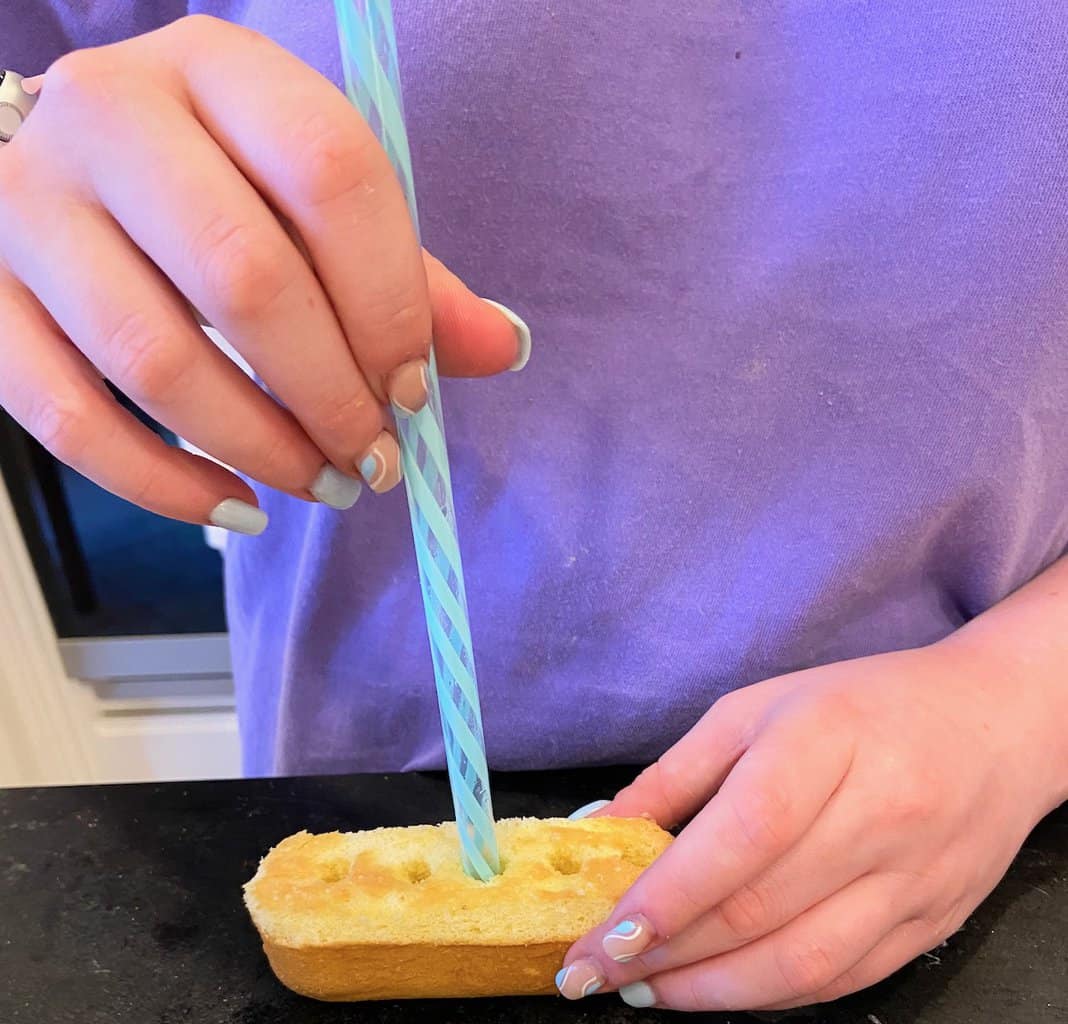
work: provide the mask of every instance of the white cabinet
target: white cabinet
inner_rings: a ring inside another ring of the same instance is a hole
[[[0,786],[237,777],[240,770],[240,752],[225,635],[60,642],[57,638],[5,489],[0,481]]]

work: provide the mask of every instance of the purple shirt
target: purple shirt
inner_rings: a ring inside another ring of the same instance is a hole
[[[499,768],[649,761],[678,739],[720,694],[783,671],[937,641],[1035,575],[1068,548],[1068,139],[1064,126],[1068,31],[1061,0],[1032,0],[995,13],[982,4],[719,2],[561,4],[400,0],[394,5],[425,242],[479,292],[516,308],[534,329],[534,356],[525,372],[486,382],[445,382],[443,389],[489,758]],[[442,743],[404,493],[365,497],[344,514],[257,488],[272,523],[260,539],[233,538],[227,558],[230,624],[247,771],[256,773],[441,767]],[[179,12],[174,4],[89,2],[10,43],[3,14],[4,61],[30,74],[69,45],[119,38]],[[340,80],[331,3],[205,2],[193,6],[245,22]]]

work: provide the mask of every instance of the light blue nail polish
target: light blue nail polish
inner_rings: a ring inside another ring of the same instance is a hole
[[[219,503],[210,513],[209,521],[214,525],[230,531],[252,536],[260,535],[266,527],[268,519],[267,514],[260,509],[240,499],[228,498]]]
[[[647,983],[640,981],[619,988],[619,995],[627,1005],[637,1008],[646,1008],[654,1006],[656,1002],[656,996],[651,987]]]
[[[309,488],[310,493],[320,502],[336,510],[344,510],[352,507],[360,496],[362,488],[360,482],[342,473],[328,463],[321,470]]]
[[[569,820],[577,820],[586,817],[595,812],[607,806],[612,801],[606,800],[596,800],[581,807],[569,815]]]
[[[378,471],[378,464],[377,460],[373,454],[369,454],[359,463],[359,472],[369,484],[374,479]]]
[[[639,927],[635,922],[628,920],[624,920],[615,926],[608,934],[613,935],[618,935],[622,937],[627,937],[639,932]]]
[[[555,977],[555,983],[557,988],[561,990],[565,982],[569,969],[566,967],[558,971]]]

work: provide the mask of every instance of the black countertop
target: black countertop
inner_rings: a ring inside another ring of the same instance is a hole
[[[685,1019],[740,1024],[783,1015],[678,1015],[628,1009],[613,994],[574,1004],[556,998],[336,1005],[314,1003],[291,994],[273,979],[241,901],[241,886],[254,872],[261,855],[281,838],[302,828],[319,831],[442,821],[453,815],[447,783],[436,775],[393,775],[0,791],[0,1024],[176,1024],[189,1021],[210,1024],[405,1024],[409,1022],[626,1024]],[[788,1019],[836,1024],[1021,1024],[1068,1021],[1068,805],[1038,827],[1000,887],[946,946],[911,965],[883,985],[828,1006],[791,1013]],[[588,800],[608,795],[632,774],[624,769],[563,773],[511,774],[495,778],[494,801],[498,816],[565,814]]]

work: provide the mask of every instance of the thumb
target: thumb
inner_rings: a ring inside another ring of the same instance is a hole
[[[456,377],[476,377],[493,375],[509,369],[521,370],[529,357],[531,344],[529,328],[517,314],[496,303],[478,297],[442,263],[424,250],[423,254],[428,283],[432,311],[435,354],[441,374]]]

